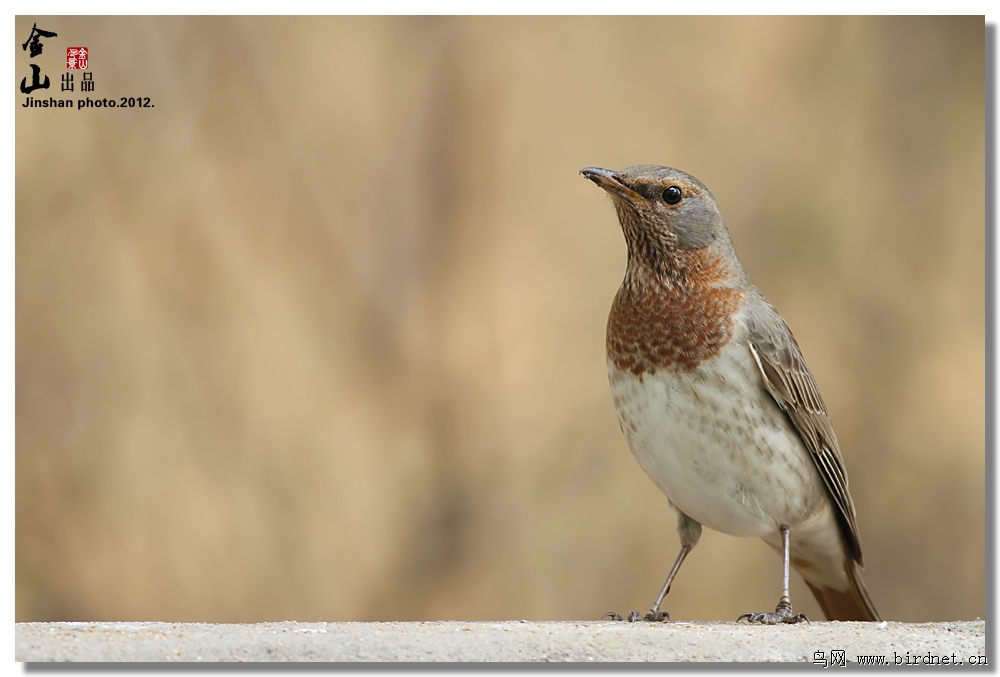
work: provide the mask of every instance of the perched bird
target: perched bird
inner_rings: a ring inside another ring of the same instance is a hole
[[[698,542],[703,525],[728,535],[760,537],[783,555],[783,591],[775,612],[742,614],[750,623],[794,623],[808,619],[793,611],[788,592],[789,562],[802,576],[830,620],[880,620],[861,578],[862,550],[844,464],[827,410],[815,381],[787,324],[751,281],[739,261],[714,197],[702,183],[679,169],[641,164],[617,172],[589,167],[580,172],[610,194],[627,243],[627,270],[611,308],[607,329],[607,363],[613,400],[622,430],[639,465],[666,496],[677,515],[681,549],[659,595],[646,615],[631,612],[629,620],[670,620],[659,608],[684,560]]]

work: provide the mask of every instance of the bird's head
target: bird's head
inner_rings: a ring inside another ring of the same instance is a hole
[[[732,252],[732,246],[716,201],[706,186],[695,178],[677,169],[652,165],[637,165],[619,171],[590,167],[581,170],[582,174],[607,191],[613,201],[628,245],[630,263],[640,262],[659,272],[669,271],[695,251],[710,247],[725,258]]]

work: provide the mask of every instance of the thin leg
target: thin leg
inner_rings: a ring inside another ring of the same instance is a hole
[[[685,544],[681,549],[675,562],[656,600],[644,618],[647,620],[669,620],[669,614],[663,611],[663,618],[659,610],[660,606],[667,593],[669,592],[672,582],[676,575],[681,565],[692,548]]]
[[[796,623],[809,620],[804,614],[794,613],[790,600],[789,589],[790,539],[790,528],[783,525],[780,529],[782,539],[783,561],[783,585],[781,598],[774,612],[770,613],[745,613],[739,616],[737,621],[745,618],[751,623],[776,624],[780,622],[787,623]]]
[[[782,536],[783,556],[783,577],[782,600],[787,601],[790,606],[789,587],[790,542],[790,529],[787,527],[782,527],[780,531]]]
[[[664,584],[654,604],[644,616],[635,611],[630,612],[627,617],[629,623],[642,620],[658,622],[671,620],[667,612],[658,610],[669,590],[675,577],[687,555],[699,541],[702,530],[701,524],[692,519],[671,504],[677,514],[678,522],[677,528],[682,547]],[[622,616],[614,612],[608,612],[601,618],[610,618],[616,621],[623,620]]]

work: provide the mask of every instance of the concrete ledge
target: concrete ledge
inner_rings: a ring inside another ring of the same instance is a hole
[[[888,664],[898,661],[970,662],[970,657],[985,656],[985,621],[918,624],[894,623],[820,622],[790,626],[763,627],[731,622],[680,622],[656,624],[603,621],[569,622],[506,621],[502,622],[385,622],[218,624],[144,622],[122,623],[17,623],[15,629],[15,660],[20,661],[549,661],[778,661],[811,662],[819,650],[829,659],[833,650],[845,650],[847,662],[856,662],[859,655],[885,656]]]

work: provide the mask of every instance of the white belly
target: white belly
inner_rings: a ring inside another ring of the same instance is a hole
[[[608,365],[612,394],[624,434],[638,463],[674,506],[699,523],[721,532],[738,536],[765,536],[775,534],[781,524],[794,527],[828,506],[822,481],[807,451],[783,413],[765,392],[762,380],[745,343],[733,341],[719,356],[688,373],[665,370],[640,376],[618,370],[609,359]]]

